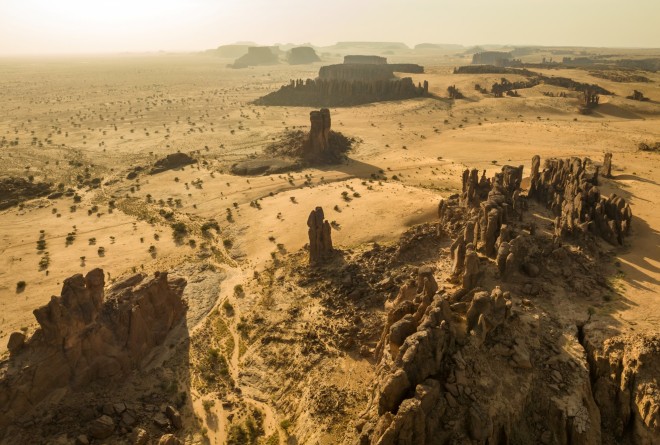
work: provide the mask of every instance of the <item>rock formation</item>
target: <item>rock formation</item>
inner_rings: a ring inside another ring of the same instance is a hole
[[[602,175],[607,178],[611,178],[612,158],[612,153],[608,152],[604,155],[603,167],[603,171]]]
[[[328,221],[324,219],[324,213],[322,207],[316,207],[310,214],[307,220],[309,241],[309,262],[313,265],[321,263],[331,254],[333,250],[331,234],[331,227]]]
[[[556,282],[566,290],[592,296],[598,286],[597,266],[589,256],[558,245],[548,235],[535,235],[534,224],[522,218],[528,202],[520,189],[523,167],[506,166],[490,180],[476,170],[464,171],[462,193],[439,201],[439,234],[455,238],[449,249],[452,259],[449,281],[458,284],[452,292],[438,287],[432,267],[419,267],[416,281],[405,282],[387,312],[387,319],[374,354],[378,367],[371,400],[357,425],[359,436],[355,444],[366,445],[473,443],[501,445],[511,443],[578,444],[625,443],[655,443],[660,429],[660,393],[651,376],[657,370],[660,344],[656,337],[645,338],[631,351],[627,350],[628,341],[586,345],[586,356],[581,344],[584,333],[547,313],[547,308],[536,310],[532,302],[515,294],[538,295],[541,289],[551,289],[545,283]],[[571,167],[554,169],[548,165],[541,172],[539,156],[532,159],[530,196],[547,196],[548,178],[557,175],[553,192],[562,194],[571,187]],[[597,180],[595,167],[579,160],[570,163],[584,182]],[[503,280],[502,285],[486,290],[478,276],[485,274]],[[564,354],[572,347],[577,353]]]
[[[644,96],[644,95],[641,91],[635,90],[634,90],[632,95],[626,97],[628,98],[628,99],[640,101],[650,101],[650,98]]]
[[[179,168],[196,163],[196,160],[185,153],[177,152],[168,155],[164,158],[157,160],[150,172],[150,174],[155,174],[170,170]]]
[[[590,89],[585,89],[579,97],[580,101],[579,106],[579,110],[581,114],[591,114],[592,110],[598,106],[600,98],[597,92]]]
[[[502,82],[494,84],[492,88],[493,94],[503,94],[507,91],[533,87],[542,84],[555,86],[581,92],[589,91],[593,94],[606,95],[612,95],[613,93],[598,85],[579,82],[569,78],[556,76],[549,76],[545,75],[525,69],[498,67],[490,65],[470,65],[454,68],[454,74],[510,74],[524,76],[527,80],[511,82],[502,77]],[[565,92],[563,97],[566,97]]]
[[[621,335],[605,340],[601,346],[586,340],[586,348],[592,373],[594,399],[599,406],[604,429],[620,441],[627,435],[632,439],[630,443],[643,444],[656,444],[660,437],[660,388],[657,383],[657,376],[660,369],[660,338],[657,334],[650,336],[635,335],[629,336]]]
[[[157,273],[150,279],[138,274],[114,285],[104,292],[104,275],[102,270],[94,269],[85,276],[78,274],[64,280],[61,296],[52,298],[48,304],[35,310],[34,314],[40,326],[28,340],[12,336],[9,359],[0,363],[0,427],[4,427],[36,406],[55,390],[78,390],[98,379],[109,380],[118,379],[135,369],[139,369],[151,350],[162,343],[170,331],[184,318],[186,306],[181,297],[186,283],[184,279],[169,280],[166,272]]]
[[[534,156],[529,196],[548,207],[555,214],[555,236],[560,237],[570,234],[593,233],[613,244],[623,244],[624,238],[630,233],[632,214],[630,207],[623,198],[613,194],[606,198],[601,195],[597,185],[598,172],[589,159],[582,160],[574,157],[569,159],[546,159],[542,172],[538,172],[540,158]]]
[[[276,52],[280,49],[276,47],[273,48],[269,47],[249,47],[247,54],[244,55],[236,60],[233,65],[229,65],[233,68],[245,68],[251,66],[260,66],[275,65],[279,63],[279,59]]]
[[[381,101],[398,100],[428,95],[428,82],[415,86],[411,78],[397,78],[394,74],[395,69],[402,72],[423,72],[423,67],[408,65],[409,64],[391,65],[384,63],[345,63],[320,67],[318,79],[291,80],[289,85],[282,86],[279,90],[257,99],[255,103],[259,105],[331,107],[356,105]]]
[[[448,95],[450,99],[460,99],[464,98],[464,96],[458,89],[455,85],[452,85],[447,88]]]
[[[298,169],[306,165],[333,164],[345,161],[347,152],[352,148],[355,140],[331,129],[331,117],[330,112],[326,107],[316,111],[310,112],[310,128],[308,132],[301,129],[283,131],[280,138],[265,148],[263,156],[259,157],[252,156],[231,166],[232,173],[240,175],[247,175],[270,174]]]
[[[309,47],[295,47],[290,50],[287,57],[287,62],[291,65],[309,64],[321,61],[313,48]]]
[[[410,77],[393,80],[363,81],[307,79],[306,81],[300,80],[293,81],[279,90],[257,99],[255,103],[259,105],[329,107],[335,107],[350,106],[382,101],[407,99],[417,97],[422,97],[428,94],[428,83],[416,86]]]
[[[416,64],[412,64],[399,63],[395,64],[388,64],[392,69],[395,72],[405,73],[422,74],[425,72],[423,66]]]
[[[333,157],[330,151],[329,137],[331,129],[331,120],[330,111],[325,107],[320,110],[310,112],[310,120],[311,126],[307,142],[304,147],[304,158],[308,160],[316,160],[327,159]]]

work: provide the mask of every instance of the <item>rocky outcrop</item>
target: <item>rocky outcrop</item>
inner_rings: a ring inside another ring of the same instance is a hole
[[[628,99],[640,101],[650,101],[650,98],[644,96],[644,95],[641,91],[635,90],[634,90],[632,95],[626,97],[628,98]]]
[[[34,314],[40,326],[21,348],[12,347],[11,357],[0,364],[0,428],[7,425],[32,409],[56,390],[74,390],[82,388],[94,381],[118,379],[135,369],[139,369],[153,348],[163,343],[168,333],[184,318],[186,306],[181,297],[186,283],[184,279],[168,280],[167,273],[162,272],[149,279],[143,275],[136,275],[114,285],[104,292],[104,271],[95,268],[86,275],[77,274],[64,281],[61,296],[52,298],[48,304],[35,310]]]
[[[309,262],[313,265],[321,263],[331,254],[333,250],[331,234],[331,227],[328,221],[324,219],[324,213],[322,207],[316,207],[310,214],[307,221],[309,241]]]
[[[602,175],[607,178],[611,178],[612,177],[611,173],[612,165],[612,153],[608,152],[604,154],[603,169]]]
[[[275,65],[279,63],[279,59],[276,53],[279,49],[276,47],[273,48],[269,47],[248,47],[248,53],[237,59],[231,67],[234,68],[245,68],[251,66],[260,66]]]
[[[34,182],[23,178],[11,177],[0,179],[0,211],[19,204],[23,201],[39,197],[48,196],[52,191],[52,183]]]
[[[447,88],[448,95],[450,99],[462,99],[465,97],[464,96],[455,85],[452,85]]]
[[[376,445],[468,443],[506,444],[513,443],[601,444],[600,417],[589,388],[589,378],[583,358],[577,358],[571,366],[582,370],[574,375],[563,391],[551,381],[567,382],[562,370],[569,370],[568,365],[558,366],[544,350],[540,342],[533,339],[547,331],[513,307],[511,295],[496,287],[491,293],[482,291],[474,293],[468,308],[464,303],[451,304],[452,296],[434,286],[412,287],[407,283],[389,311],[381,339],[376,349],[377,375],[372,399],[358,426],[360,435],[356,443]],[[419,274],[428,284],[427,268],[420,268]],[[542,342],[557,342],[559,337],[547,336]],[[543,412],[545,421],[538,423]]]
[[[416,281],[404,283],[389,309],[380,340],[375,351],[377,371],[372,398],[358,425],[360,445],[477,443],[482,444],[533,443],[552,444],[603,444],[598,395],[592,394],[588,363],[580,345],[581,331],[543,310],[536,310],[532,302],[515,294],[538,295],[543,282],[564,282],[574,292],[584,289],[593,295],[599,279],[590,258],[555,245],[546,235],[535,235],[534,225],[523,218],[527,202],[521,191],[523,168],[506,166],[491,178],[474,170],[464,171],[462,193],[439,201],[439,234],[454,237],[448,252],[452,255],[451,269],[447,274],[448,281],[456,283],[454,290],[440,289],[431,267],[419,268]],[[653,427],[654,404],[638,405],[643,409],[640,419]],[[540,157],[532,161],[532,181],[541,180]],[[501,285],[487,290],[480,286],[501,279]],[[581,270],[580,277],[572,275],[575,269]],[[603,370],[604,375],[613,374],[614,370]]]
[[[453,74],[509,74],[523,76],[527,78],[526,80],[511,82],[506,79],[502,78],[500,83],[495,83],[491,89],[491,93],[503,95],[507,91],[516,89],[529,88],[542,84],[555,86],[581,92],[589,91],[593,94],[608,95],[614,94],[598,85],[579,82],[569,78],[557,76],[549,76],[545,75],[525,69],[498,67],[490,65],[469,65],[455,68]],[[564,95],[559,97],[566,97],[565,92]]]
[[[545,161],[543,170],[539,172],[540,158],[534,156],[529,195],[549,208],[555,216],[555,236],[559,238],[563,236],[592,233],[601,237],[612,244],[623,244],[625,238],[630,232],[632,220],[632,211],[624,199],[613,194],[608,197],[602,197],[597,186],[598,170],[589,159],[582,160],[578,158],[562,159],[551,158]]]
[[[150,174],[155,174],[170,170],[181,168],[198,162],[196,160],[187,154],[179,152],[167,155],[165,158],[160,159],[156,161],[152,169],[151,168]]]
[[[290,50],[287,56],[287,60],[290,65],[294,65],[309,64],[321,61],[321,60],[313,48],[309,47],[295,47]]]
[[[341,162],[345,159],[347,154],[351,149],[356,140],[345,136],[341,133],[332,130],[332,124],[330,112],[326,107],[321,109],[310,112],[310,131],[304,131],[300,129],[284,131],[280,138],[265,148],[263,157],[251,157],[232,166],[232,174],[269,174],[274,172],[294,169],[306,165],[333,164]]]
[[[660,338],[657,334],[648,336],[642,335],[619,335],[608,339],[599,345],[593,339],[598,338],[597,334],[592,336],[592,329],[587,325],[584,329],[584,344],[589,361],[594,398],[600,410],[604,430],[620,441],[626,438],[631,439],[631,443],[647,445],[656,444],[660,441],[660,389],[656,378],[660,373]]]
[[[315,160],[331,158],[329,138],[331,127],[331,119],[330,112],[326,107],[318,111],[314,111],[310,112],[310,122],[311,126],[307,142],[304,148],[304,158],[308,160]]]

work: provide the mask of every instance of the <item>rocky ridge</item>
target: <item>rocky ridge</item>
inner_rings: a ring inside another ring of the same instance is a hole
[[[553,313],[539,297],[565,293],[567,288],[589,301],[608,290],[602,271],[585,253],[571,248],[570,241],[584,242],[593,234],[600,235],[595,217],[587,222],[584,232],[549,235],[537,233],[537,222],[525,214],[531,203],[521,189],[522,167],[505,167],[491,179],[475,170],[465,170],[461,194],[440,201],[438,234],[455,239],[450,248],[451,266],[443,273],[432,264],[418,269],[416,280],[403,285],[390,304],[386,322],[375,352],[377,374],[371,400],[357,425],[359,444],[503,443],[584,444],[617,443],[658,443],[658,385],[648,377],[656,370],[658,361],[657,338],[650,336],[633,341],[645,345],[626,355],[631,340],[617,337],[590,345],[584,321],[578,322]],[[588,201],[584,194],[586,161],[574,161],[573,171],[560,161],[550,161],[545,178],[555,177],[553,190],[560,204],[568,200],[584,207],[580,215],[593,215],[602,199]],[[538,156],[532,162],[532,188],[542,182],[538,178]],[[438,284],[437,276],[454,285],[447,288]],[[635,359],[644,354],[643,366]],[[600,255],[596,247],[590,254]]]
[[[152,351],[163,342],[170,331],[183,320],[187,308],[181,297],[186,283],[184,279],[169,280],[166,272],[157,273],[151,280],[140,273],[117,283],[105,291],[103,270],[95,269],[85,275],[77,274],[64,281],[60,297],[52,297],[51,302],[33,311],[40,326],[29,339],[21,333],[12,334],[9,345],[10,357],[0,364],[0,425],[4,428],[15,422],[26,422],[26,416],[54,393],[81,390],[96,381],[111,381],[119,379],[142,367]]]

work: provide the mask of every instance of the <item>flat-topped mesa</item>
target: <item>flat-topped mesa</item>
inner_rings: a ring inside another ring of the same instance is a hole
[[[491,65],[499,67],[505,66],[512,56],[510,52],[486,51],[473,54],[472,63],[474,65],[478,64],[481,65]]]
[[[405,63],[388,63],[387,58],[379,56],[369,55],[345,55],[343,65],[375,65],[386,66],[395,72],[415,73],[419,74],[424,73],[424,67],[417,64]]]
[[[257,105],[328,107],[351,106],[382,101],[400,100],[429,95],[428,81],[420,82],[416,85],[410,77],[398,78],[393,71],[403,72],[424,73],[423,67],[411,64],[363,63],[345,63],[320,67],[318,79],[291,80],[289,84],[256,100]]]
[[[319,80],[335,80],[358,81],[366,81],[393,80],[395,77],[392,67],[386,64],[336,64],[321,67],[319,71]]]
[[[277,47],[248,47],[248,52],[244,55],[236,60],[233,65],[229,65],[233,68],[245,68],[251,66],[260,66],[275,65],[279,63],[279,59],[276,53],[280,49]]]
[[[309,241],[309,260],[310,264],[315,265],[322,262],[332,253],[333,249],[331,234],[331,227],[328,221],[324,219],[324,213],[322,207],[316,207],[310,214],[307,221]]]
[[[343,64],[363,64],[386,65],[387,63],[387,58],[379,56],[371,55],[345,55]]]
[[[545,161],[543,170],[539,171],[540,157],[534,156],[532,163],[532,174],[530,181],[529,197],[533,198],[548,207],[555,214],[555,236],[559,238],[571,234],[582,234],[590,232],[601,237],[612,244],[623,244],[624,237],[629,234],[632,220],[632,210],[624,199],[614,194],[606,198],[602,196],[597,186],[598,170],[588,158],[582,160],[578,158],[562,159],[551,158]],[[611,169],[611,157],[609,167],[607,157],[605,169]]]
[[[85,276],[78,274],[65,280],[60,297],[53,297],[49,303],[35,310],[34,314],[40,326],[28,340],[22,333],[12,334],[9,345],[10,359],[0,363],[0,427],[4,427],[30,410],[56,389],[78,389],[98,379],[118,379],[135,369],[140,368],[152,349],[163,343],[169,332],[183,320],[186,310],[182,295],[186,283],[184,279],[168,280],[167,273],[157,272],[151,280],[139,274],[118,283],[104,292],[104,275],[102,269],[94,269]]]
[[[313,48],[309,47],[296,47],[291,49],[287,56],[287,60],[289,64],[293,65],[308,64],[321,61],[321,60]]]

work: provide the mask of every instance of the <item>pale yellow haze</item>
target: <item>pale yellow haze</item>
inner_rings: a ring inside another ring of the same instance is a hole
[[[329,1],[273,0],[216,1],[208,0],[0,0],[0,55],[93,53],[163,51],[198,51],[237,41],[253,41],[262,44],[285,43],[311,43],[317,45],[329,45],[339,41],[398,41],[413,45],[419,43],[456,43],[469,45],[489,43],[510,44],[621,47],[660,47],[660,0],[473,0],[451,1],[427,0],[333,0]]]

